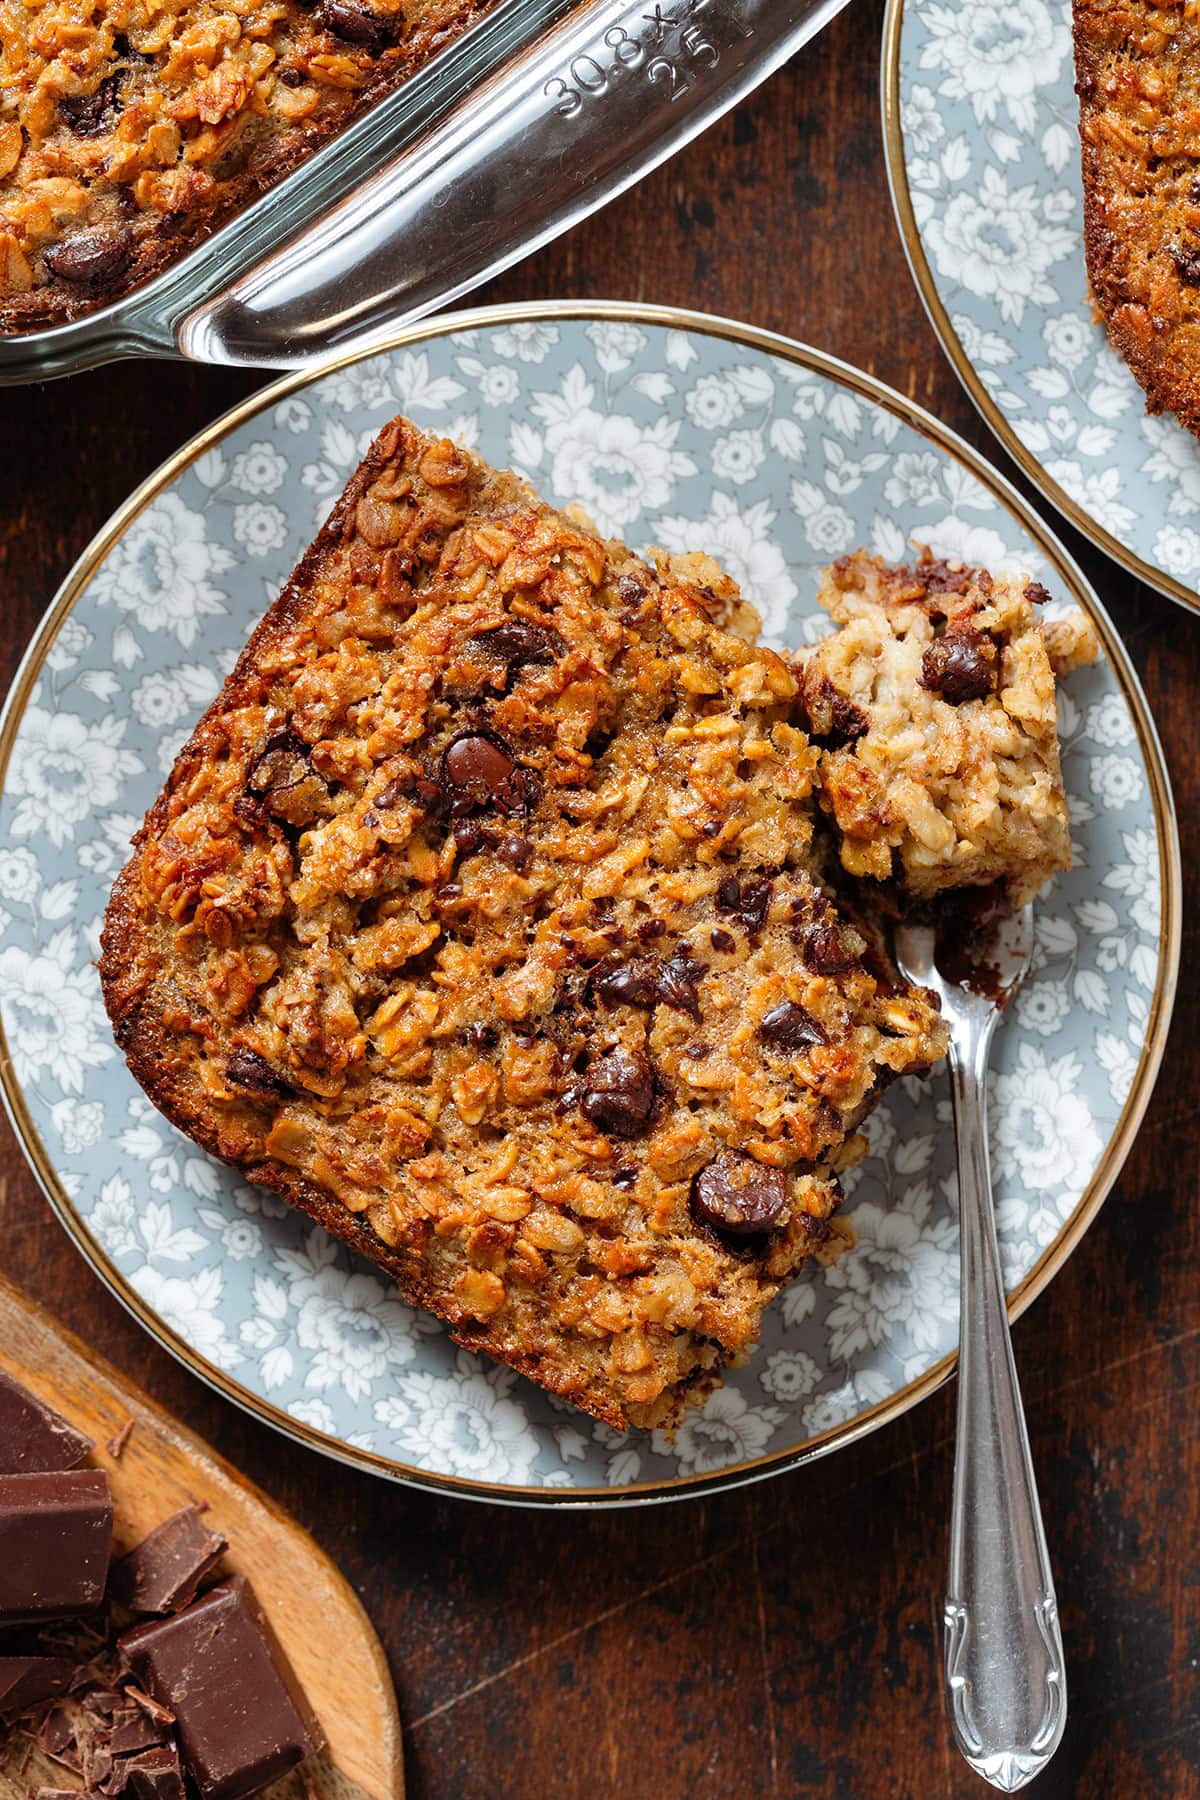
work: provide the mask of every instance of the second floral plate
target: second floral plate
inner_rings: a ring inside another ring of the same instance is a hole
[[[402,332],[385,352],[266,388],[186,446],[136,494],[80,561],[29,652],[0,727],[0,989],[6,1104],[53,1205],[85,1255],[152,1333],[226,1394],[303,1442],[382,1473],[477,1497],[566,1504],[662,1498],[753,1478],[833,1448],[913,1403],[949,1373],[956,1344],[958,1271],[952,1140],[944,1081],[899,1083],[870,1122],[870,1153],[851,1184],[855,1245],[829,1270],[802,1278],[771,1311],[761,1347],[668,1443],[659,1434],[619,1436],[452,1343],[435,1321],[406,1307],[376,1271],[169,1129],[124,1070],[104,1016],[92,959],[110,885],[175,753],[377,430],[399,409],[525,472],[551,500],[581,502],[602,530],[643,545],[710,550],[760,608],[771,640],[794,643],[822,629],[814,598],[821,566],[860,543],[893,560],[926,543],[938,554],[1023,569],[1094,614],[1106,659],[1067,683],[1060,716],[1077,864],[1039,909],[1037,966],[1001,1034],[994,1060],[993,1141],[1005,1269],[1016,1309],[1060,1268],[1114,1179],[1148,1097],[1170,1013],[1179,935],[1177,843],[1160,751],[1129,661],[1078,570],[1025,504],[971,450],[900,396],[820,354],[749,328],[648,308],[550,306],[462,315]]]
[[[967,391],[1017,463],[1053,504],[1117,562],[1184,605],[1200,610],[1200,443],[1170,415],[1148,416],[1142,391],[1091,312],[1084,255],[1083,206],[1069,0],[889,0],[883,47],[883,106],[889,176],[905,250],[933,324]]]

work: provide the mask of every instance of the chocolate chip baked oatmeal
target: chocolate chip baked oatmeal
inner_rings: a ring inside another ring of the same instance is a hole
[[[1148,394],[1150,410],[1172,410],[1189,429],[1200,432],[1200,173],[1196,141],[1196,95],[1200,74],[1200,32],[1194,7],[1148,0],[1074,0],[1073,23],[1083,169],[1085,242],[1090,286],[1111,338]]]
[[[957,887],[1002,884],[1013,907],[1032,899],[1054,872],[1071,867],[1070,837],[1056,726],[1055,675],[1096,659],[1099,647],[1088,620],[1078,610],[1055,622],[1039,622],[1034,607],[1049,597],[1037,583],[1015,576],[951,566],[926,554],[912,567],[891,567],[861,551],[832,565],[820,589],[820,601],[841,628],[803,657],[799,680],[811,735],[819,750],[818,784],[847,873],[897,885],[920,900]]]
[[[803,728],[796,677],[781,656],[755,643],[756,617],[714,563],[699,553],[646,562],[537,500],[522,482],[397,419],[382,434],[180,757],[115,888],[104,928],[101,970],[107,1006],[135,1077],[176,1125],[375,1260],[455,1333],[614,1426],[669,1424],[754,1342],[763,1308],[827,1238],[859,1123],[889,1080],[928,1067],[946,1047],[940,1014],[866,951],[814,877],[814,750]]]
[[[401,81],[487,10],[492,0],[152,0],[98,0],[8,0],[0,6],[0,332],[58,323],[117,297],[179,256],[307,157],[324,139]]]

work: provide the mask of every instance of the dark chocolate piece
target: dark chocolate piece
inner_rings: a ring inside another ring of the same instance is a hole
[[[106,1792],[123,1800],[185,1800],[184,1778],[177,1749],[172,1745],[159,1744],[118,1762],[107,1782]]]
[[[136,1705],[130,1705],[114,1714],[107,1736],[107,1747],[114,1757],[129,1756],[158,1746],[168,1741],[171,1727],[158,1725],[144,1709]]]
[[[787,1197],[787,1181],[783,1171],[760,1163],[746,1154],[726,1149],[694,1177],[691,1196],[691,1211],[698,1221],[712,1228],[737,1236],[755,1235],[771,1228],[784,1210]]]
[[[80,1463],[92,1448],[92,1442],[24,1386],[0,1370],[0,1474],[22,1474],[68,1470]]]
[[[180,1614],[133,1628],[117,1641],[123,1665],[155,1700],[175,1713],[180,1744],[192,1781],[203,1800],[243,1800],[318,1750],[321,1734],[248,1581],[237,1575],[218,1585]]]
[[[67,1691],[75,1666],[71,1661],[54,1657],[27,1655],[23,1656],[0,1656],[0,1717],[15,1718],[44,1701],[59,1696]]]
[[[0,1476],[0,1625],[77,1615],[98,1607],[103,1599],[111,1546],[113,1510],[107,1475],[97,1470],[64,1471]]]
[[[228,1546],[224,1538],[208,1530],[202,1519],[202,1509],[194,1504],[167,1519],[132,1550],[115,1562],[109,1580],[109,1596],[134,1613],[158,1614],[178,1612],[193,1600],[202,1579],[217,1563]]]
[[[655,1100],[654,1070],[649,1058],[644,1052],[618,1046],[587,1067],[581,1109],[585,1117],[602,1132],[624,1138],[635,1137],[647,1126],[653,1111]]]

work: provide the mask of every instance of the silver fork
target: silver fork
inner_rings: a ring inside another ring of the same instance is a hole
[[[956,1742],[970,1766],[1000,1791],[1018,1791],[1044,1769],[1060,1743],[1066,1720],[1066,1678],[1057,1606],[1007,1320],[988,1161],[986,1073],[995,1024],[1029,969],[1033,942],[1032,906],[1001,921],[969,958],[943,951],[941,973],[933,927],[903,923],[894,937],[899,968],[907,981],[936,991],[951,1029],[949,1060],[957,1146],[961,1264],[957,1431],[944,1646],[947,1700]]]

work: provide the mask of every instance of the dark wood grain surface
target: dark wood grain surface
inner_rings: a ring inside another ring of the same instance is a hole
[[[631,1513],[547,1516],[428,1498],[318,1460],[216,1397],[145,1336],[67,1246],[7,1133],[3,1134],[0,1239],[5,1270],[289,1507],[340,1563],[379,1626],[400,1694],[413,1799],[788,1796],[915,1800],[982,1792],[952,1749],[940,1698],[939,1623],[952,1452],[952,1390],[823,1464],[725,1497]],[[1037,1794],[1125,1800],[1200,1795],[1200,1554],[1197,1495],[1200,1443],[1200,1230],[1197,1223],[1198,1017],[1190,978],[1194,936],[1185,915],[1184,976],[1166,1063],[1139,1139],[1097,1225],[1014,1333],[1060,1594],[1072,1694],[1066,1741]],[[619,297],[702,307],[796,335],[858,364],[919,399],[1007,468],[938,348],[908,274],[888,201],[878,115],[879,4],[860,0],[746,105],[623,200],[485,290],[479,298]],[[111,509],[184,438],[258,383],[253,376],[162,364],[117,366],[36,389],[1,392],[0,673],[6,682],[58,581]],[[1065,529],[1130,646],[1165,742],[1181,820],[1188,902],[1200,844],[1200,622],[1142,587]]]

